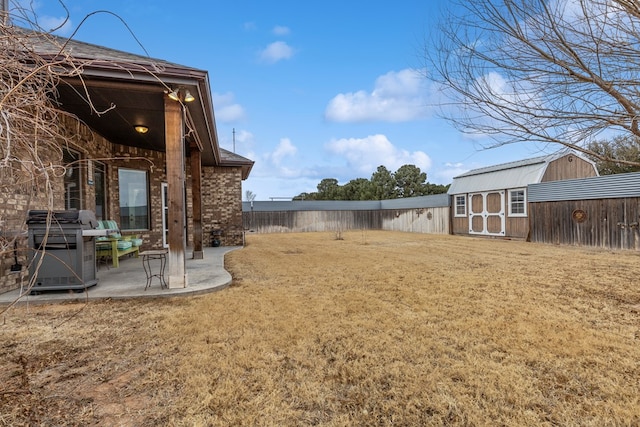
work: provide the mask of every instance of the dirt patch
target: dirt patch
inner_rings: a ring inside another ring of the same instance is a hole
[[[162,299],[155,301],[110,301],[15,308],[5,314],[0,333],[0,425],[221,425],[632,425],[640,423],[639,349],[640,323],[639,254],[534,244],[523,242],[386,232],[345,232],[338,241],[333,233],[250,235],[245,249],[228,253],[226,263],[235,283],[222,292],[191,298]]]

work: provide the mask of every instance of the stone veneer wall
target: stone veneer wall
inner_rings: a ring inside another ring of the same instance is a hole
[[[104,163],[106,171],[107,193],[107,219],[119,220],[118,168],[138,169],[147,171],[149,179],[150,213],[150,229],[122,233],[139,235],[143,240],[142,250],[162,247],[162,203],[161,184],[167,180],[164,172],[165,154],[161,152],[114,144],[93,133],[84,125],[65,117],[62,122],[69,133],[68,148],[80,153],[81,190],[83,202],[82,209],[95,210],[95,187],[88,183],[89,161]],[[47,209],[48,205],[44,188],[44,179],[38,177],[24,165],[21,174],[7,168],[0,169],[0,224],[0,238],[6,241],[16,234],[21,236],[19,240],[18,262],[24,266],[21,272],[14,273],[9,270],[15,262],[12,247],[0,253],[0,293],[15,289],[28,281],[26,235],[27,229],[25,223],[27,211],[31,209]],[[211,246],[211,229],[223,229],[223,245],[242,245],[242,207],[241,168],[203,167],[202,197],[203,211],[204,246]],[[188,243],[193,242],[193,224],[191,190],[191,176],[187,175],[187,195]],[[59,168],[57,174],[51,180],[54,195],[64,194],[63,177]],[[55,165],[62,163],[59,152],[40,156]],[[64,197],[54,197],[52,208],[56,210],[64,209]],[[37,178],[24,180],[24,176]]]

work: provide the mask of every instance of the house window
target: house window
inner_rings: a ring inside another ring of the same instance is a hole
[[[466,196],[464,195],[458,195],[456,196],[455,197],[455,217],[465,217],[466,215]]]
[[[526,189],[518,189],[514,190],[509,190],[509,216],[519,217],[523,217],[527,215],[526,208]]]
[[[106,198],[106,175],[105,164],[98,162],[94,162],[94,179],[93,177],[95,192],[95,207],[96,218],[99,220],[105,220],[109,218],[106,211],[107,207]]]
[[[120,217],[120,228],[123,230],[145,230],[149,229],[149,201],[148,180],[147,173],[144,171],[120,168],[118,171],[119,183]]]
[[[80,177],[81,173],[80,162],[80,154],[74,151],[64,149],[63,154],[63,164],[66,168],[64,178],[64,187],[65,191],[64,196],[66,210],[72,209],[77,210],[82,209],[81,186],[81,181]]]

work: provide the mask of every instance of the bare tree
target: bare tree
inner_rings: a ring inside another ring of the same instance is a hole
[[[58,38],[52,35],[58,28],[42,29],[32,8],[21,6],[22,2],[11,3],[11,9],[7,10],[8,2],[4,1],[0,13],[0,258],[10,256],[15,259],[15,267],[22,267],[18,259],[29,262],[24,246],[27,210],[34,208],[52,211],[55,205],[53,195],[62,193],[61,178],[69,167],[79,167],[75,164],[64,165],[62,161],[64,148],[78,142],[77,137],[66,127],[69,123],[78,122],[76,117],[60,108],[56,103],[57,88],[66,78],[75,78],[83,81],[82,68],[89,60],[78,60],[70,54],[67,44],[71,39]],[[97,115],[105,113],[96,109],[85,92],[88,107]],[[96,11],[86,16],[80,25],[90,16],[97,13],[111,13],[107,11]],[[31,289],[35,275],[29,279],[26,289]],[[64,3],[60,1],[60,7],[66,11]]]
[[[450,5],[435,37],[424,43],[427,77],[438,84],[446,100],[442,105],[442,113],[461,131],[480,136],[489,136],[493,141],[488,147],[520,142],[560,144],[601,159],[601,154],[590,151],[587,144],[605,131],[610,135],[640,135],[640,2],[636,0],[488,0],[460,1]],[[639,165],[637,161],[620,160],[620,164]]]
[[[251,202],[252,202],[255,200],[256,196],[257,195],[253,192],[249,190],[246,190],[245,193],[245,200]]]
[[[610,140],[596,140],[589,143],[588,148],[592,151],[598,153],[600,158],[611,158],[627,160],[640,163],[640,138],[630,135],[627,136],[618,136]],[[600,175],[606,175],[622,173],[636,172],[640,171],[640,166],[622,165],[618,162],[602,161],[597,158],[592,160],[594,160],[597,168]]]

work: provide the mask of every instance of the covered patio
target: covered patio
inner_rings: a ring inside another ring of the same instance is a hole
[[[236,246],[225,247],[204,247],[205,259],[187,259],[185,265],[189,280],[188,286],[183,288],[162,288],[157,277],[152,278],[151,285],[145,290],[147,281],[145,271],[142,264],[142,258],[129,257],[122,259],[119,268],[109,268],[102,263],[97,271],[98,285],[89,288],[87,292],[76,292],[64,290],[56,291],[45,291],[38,295],[22,294],[20,289],[0,294],[0,305],[8,305],[18,300],[18,304],[28,304],[58,302],[64,302],[108,299],[153,298],[197,295],[222,289],[230,285],[232,279],[230,274],[224,269],[224,257],[226,253],[242,247]],[[158,260],[152,260],[150,265],[154,273],[158,273],[160,266]]]

